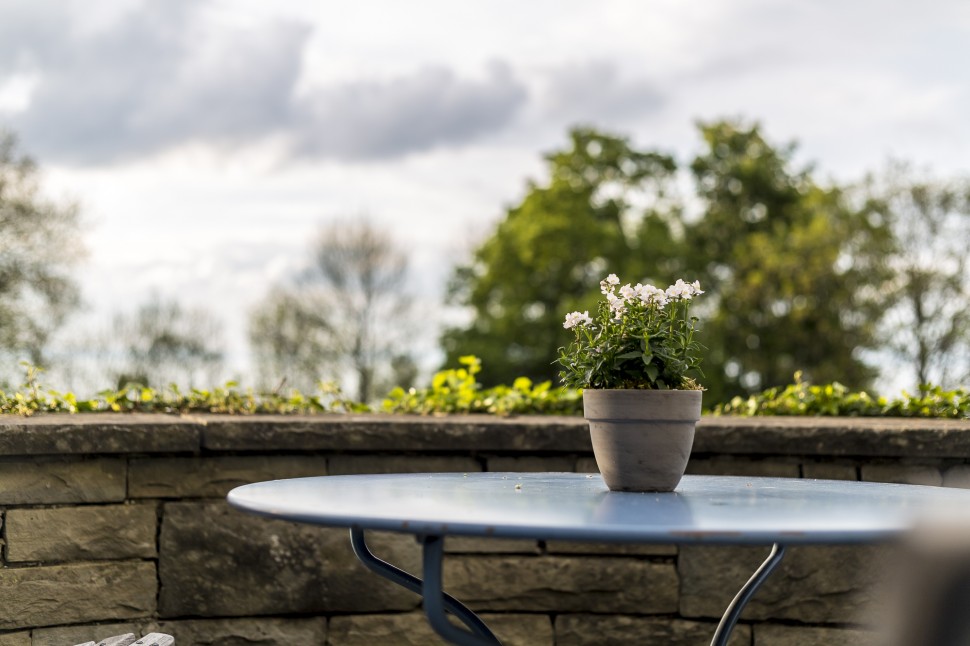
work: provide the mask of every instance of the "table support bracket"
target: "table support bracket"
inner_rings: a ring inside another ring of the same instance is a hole
[[[363,530],[351,528],[350,534],[353,551],[362,564],[373,572],[421,596],[426,614],[433,629],[445,639],[459,646],[500,646],[500,642],[482,620],[473,612],[456,599],[443,591],[442,580],[443,538],[439,536],[418,536],[423,548],[423,567],[424,581],[374,555],[367,547]],[[456,627],[447,620],[446,611],[456,617],[468,627],[469,631]]]
[[[712,640],[711,646],[726,646],[733,630],[744,608],[763,583],[779,564],[784,556],[786,547],[780,544],[775,543],[766,559],[745,584],[731,602],[723,615]]]

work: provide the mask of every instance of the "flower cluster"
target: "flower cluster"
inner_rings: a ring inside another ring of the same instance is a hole
[[[581,313],[577,311],[566,315],[565,321],[563,327],[566,329],[571,329],[577,326],[592,324],[592,319],[589,315],[589,311],[585,311]]]
[[[563,369],[560,374],[566,385],[583,388],[639,388],[672,389],[699,388],[688,373],[699,373],[701,345],[694,340],[697,318],[689,316],[690,301],[704,293],[698,281],[690,283],[680,279],[665,289],[639,283],[621,285],[616,274],[611,274],[600,283],[601,292],[606,298],[601,302],[595,320],[588,311],[567,313],[563,326],[575,332],[575,341],[566,348],[561,348],[558,361]]]

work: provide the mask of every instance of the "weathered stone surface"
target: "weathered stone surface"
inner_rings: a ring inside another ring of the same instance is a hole
[[[31,636],[29,631],[21,631],[23,632],[9,633],[0,635],[0,646],[31,646]]]
[[[34,458],[0,460],[0,504],[46,504],[92,502],[121,502],[125,496],[125,483],[126,465],[124,460],[112,458],[74,461]]]
[[[752,477],[782,477],[797,478],[800,474],[799,461],[793,458],[778,458],[756,459],[733,457],[708,457],[695,455],[691,456],[686,469],[686,474],[697,475],[730,475]]]
[[[333,617],[330,621],[330,646],[420,646],[443,645],[447,643],[436,635],[423,614],[419,612],[393,615],[362,615]],[[554,643],[552,625],[548,616],[523,614],[496,614],[482,613],[481,617],[504,646],[550,646]]]
[[[417,596],[371,573],[358,563],[351,550],[348,531],[265,519],[233,510],[223,502],[181,502],[164,504],[159,563],[161,584],[159,610],[162,618],[189,616],[210,617],[305,613],[411,610],[419,604]],[[368,537],[373,551],[382,558],[411,572],[420,570],[420,550],[413,538],[404,535],[369,533]]]
[[[222,498],[234,487],[254,482],[297,477],[327,475],[326,459],[321,456],[228,456],[205,458],[196,457],[136,459],[131,462],[129,468],[129,496],[135,498],[197,498],[201,497]]]
[[[80,415],[44,414],[28,417],[4,416],[0,421],[0,455],[112,454],[170,452],[195,452],[199,451],[201,422],[193,418],[154,414],[91,413]]]
[[[447,536],[445,542],[445,551],[451,553],[504,553],[539,554],[539,543],[535,540],[503,539],[485,538],[454,536]]]
[[[850,462],[810,460],[802,463],[802,477],[808,479],[818,479],[848,481],[855,481],[859,479],[859,470],[856,464]]]
[[[948,468],[943,474],[942,486],[949,487],[970,489],[970,465],[958,465]]]
[[[720,417],[706,416],[698,423],[693,448],[695,454],[805,455],[907,457],[946,457],[970,455],[970,420],[949,420],[906,418],[824,417]]]
[[[376,415],[243,416],[207,415],[183,416],[128,414],[89,414],[81,415],[40,415],[28,418],[5,416],[0,421],[0,455],[198,452],[200,443],[210,449],[261,451],[280,449],[286,450],[419,451],[429,450],[591,453],[587,423],[580,417],[525,416],[501,418],[482,415],[431,417]],[[970,455],[970,420],[940,420],[908,418],[705,417],[699,422],[694,444],[695,454],[806,455],[905,457],[949,457]]]
[[[587,422],[579,417],[536,416],[502,417],[483,415],[414,416],[368,415],[332,415],[309,416],[208,416],[202,439],[204,448],[215,450],[265,451],[271,449],[296,450],[372,451],[547,451],[569,453],[592,451]]]
[[[246,619],[185,620],[161,622],[159,630],[174,637],[176,646],[272,646],[321,645],[327,643],[327,626],[325,617],[288,619],[268,618]]]
[[[130,633],[139,636],[149,633],[151,629],[140,623],[127,622],[129,623],[118,623],[76,626],[64,626],[49,628],[41,628],[33,630],[30,646],[66,646],[94,641],[96,642],[111,637]]]
[[[576,456],[554,456],[550,457],[534,456],[510,457],[506,456],[487,457],[486,470],[490,472],[575,472]]]
[[[333,475],[356,474],[419,473],[470,473],[482,471],[481,463],[469,456],[390,455],[338,455],[329,458],[329,473]]]
[[[677,554],[677,545],[659,545],[646,544],[592,543],[583,542],[546,541],[546,551],[551,554],[578,554],[601,555],[632,555],[655,556],[672,556]]]
[[[874,592],[883,581],[891,554],[889,548],[841,546],[837,547],[790,547],[780,566],[766,581],[746,607],[743,617],[750,619],[787,619],[805,622],[844,623],[859,622],[871,613],[876,596]],[[678,571],[681,583],[680,612],[685,617],[719,618],[737,592],[767,556],[769,548],[681,546],[678,558]]]
[[[914,464],[906,463],[879,463],[875,464],[862,464],[861,469],[861,477],[862,481],[939,486],[943,483],[943,479],[940,469],[935,465]]]
[[[157,517],[155,505],[110,505],[55,508],[51,509],[10,509],[6,515],[7,557],[10,562],[27,561],[60,561],[152,557],[156,556],[156,533]]]
[[[884,644],[883,636],[876,631],[822,627],[777,625],[769,624],[754,624],[754,646],[880,646]]]
[[[709,644],[717,626],[717,622],[701,622],[667,618],[654,618],[613,615],[565,614],[556,617],[554,625],[557,646],[626,646],[630,644],[654,644],[666,646],[705,646]],[[738,623],[729,641],[729,646],[749,646],[751,642],[751,627]]]
[[[146,617],[154,613],[156,608],[156,574],[154,564],[140,561],[122,562],[88,563],[37,567],[0,569],[0,589],[17,593],[0,595],[0,629],[7,629]]]
[[[444,559],[444,582],[447,590],[470,607],[489,610],[664,613],[676,611],[678,594],[677,572],[672,564],[646,562],[635,558],[605,557],[594,559],[576,557],[458,556]]]

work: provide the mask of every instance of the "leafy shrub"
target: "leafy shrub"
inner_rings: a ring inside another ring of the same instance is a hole
[[[362,412],[370,409],[366,406],[344,398],[338,386],[324,381],[318,384],[319,393],[306,395],[297,391],[258,394],[250,389],[241,390],[235,381],[210,390],[195,388],[183,393],[175,383],[163,389],[156,389],[131,382],[122,389],[102,391],[92,399],[79,399],[71,392],[64,393],[43,387],[39,382],[40,369],[23,363],[26,371],[24,382],[18,390],[9,394],[0,389],[0,413],[15,414],[26,416],[36,413],[123,412],[159,413],[288,414],[334,412]]]
[[[293,390],[288,392],[256,393],[233,382],[211,389],[193,389],[183,393],[175,384],[160,390],[132,383],[119,390],[107,390],[90,399],[80,399],[70,392],[64,393],[43,387],[39,381],[40,369],[23,363],[26,372],[23,384],[9,394],[0,389],[0,414],[31,415],[37,413],[121,412],[252,414],[298,414],[371,412],[370,406],[344,398],[338,386],[320,381],[317,393],[309,395]],[[475,377],[481,370],[481,360],[473,356],[460,357],[461,368],[438,371],[428,389],[392,389],[379,408],[386,413],[423,414],[480,413],[501,415],[522,414],[547,414],[582,415],[582,390],[552,387],[549,381],[537,384],[524,377],[517,378],[512,385],[484,388]],[[892,400],[849,390],[841,384],[811,385],[795,373],[795,383],[783,388],[771,388],[747,398],[736,397],[731,402],[717,406],[711,412],[716,415],[761,416],[769,415],[970,418],[970,392],[963,388],[947,391],[937,386],[924,386],[918,395],[903,394]]]
[[[382,411],[391,413],[443,414],[448,413],[486,413],[502,415],[515,414],[582,414],[581,391],[562,388],[552,388],[549,381],[535,385],[528,378],[522,377],[517,378],[511,387],[503,385],[485,390],[475,377],[481,370],[481,360],[474,356],[462,356],[459,361],[463,368],[442,370],[435,375],[429,388],[405,390],[401,388],[393,389],[382,404]]]
[[[802,380],[801,373],[795,373],[795,383],[783,388],[770,388],[759,394],[745,398],[736,397],[726,404],[716,406],[712,412],[717,415],[763,416],[772,415],[916,417],[933,418],[970,418],[970,392],[963,388],[947,391],[938,386],[923,385],[918,396],[903,392],[902,396],[891,400],[884,397],[871,396],[865,392],[852,392],[839,382],[823,385],[814,385]]]

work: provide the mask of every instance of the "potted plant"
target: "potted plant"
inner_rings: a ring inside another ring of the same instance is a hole
[[[698,319],[689,313],[692,300],[703,292],[698,282],[688,283],[681,279],[665,290],[649,285],[620,285],[617,276],[611,273],[600,285],[605,299],[600,302],[594,319],[588,311],[567,313],[563,327],[575,331],[575,340],[559,352],[560,377],[567,386],[583,389],[584,414],[589,423],[594,453],[599,469],[610,489],[622,491],[672,491],[680,481],[689,459],[696,422],[700,419],[702,387],[692,377],[699,373],[702,347],[694,338]]]

